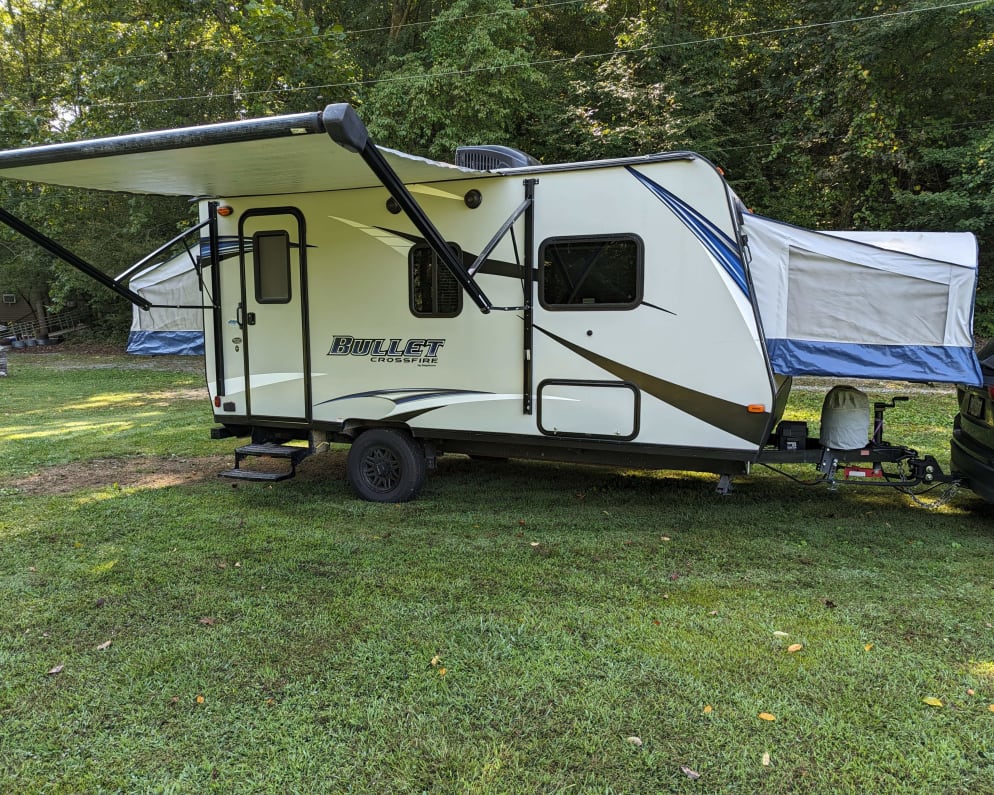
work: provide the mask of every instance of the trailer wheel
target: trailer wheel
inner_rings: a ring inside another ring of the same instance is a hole
[[[426,463],[423,449],[419,443],[402,431],[382,428],[364,431],[351,446],[347,461],[347,475],[351,486],[361,498],[376,502],[406,502],[416,497],[424,484],[426,472]]]

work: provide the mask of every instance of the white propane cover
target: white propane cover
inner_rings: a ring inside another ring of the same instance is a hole
[[[820,442],[823,447],[838,450],[850,450],[864,447],[868,441],[869,415],[869,403],[867,395],[854,387],[846,386],[836,386],[829,391],[824,400],[821,417],[821,431]]]

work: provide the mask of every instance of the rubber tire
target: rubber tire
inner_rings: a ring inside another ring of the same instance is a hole
[[[387,503],[398,503],[412,500],[421,492],[426,476],[426,461],[422,446],[405,432],[394,429],[377,428],[365,431],[353,443],[347,458],[347,474],[350,485],[359,497],[369,501]]]

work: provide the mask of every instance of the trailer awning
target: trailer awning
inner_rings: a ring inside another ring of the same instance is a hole
[[[0,152],[0,177],[33,182],[101,190],[163,195],[232,197],[348,189],[381,186],[380,181],[358,156],[331,142],[317,112],[290,115],[34,147]],[[406,185],[485,177],[492,172],[470,170],[379,147],[380,151]]]

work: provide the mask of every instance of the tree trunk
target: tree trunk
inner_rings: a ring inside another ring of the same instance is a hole
[[[41,288],[33,288],[28,297],[28,302],[34,316],[36,325],[36,338],[46,338],[48,335],[48,319],[45,305],[46,301],[45,291]]]

